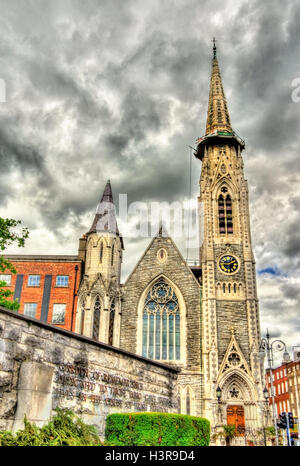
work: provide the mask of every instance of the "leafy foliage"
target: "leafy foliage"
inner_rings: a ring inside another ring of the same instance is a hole
[[[100,440],[96,430],[93,426],[87,425],[70,410],[57,408],[56,414],[49,423],[40,428],[28,421],[25,415],[24,423],[25,427],[14,434],[8,431],[4,431],[0,432],[0,446],[99,446],[104,444]]]
[[[227,442],[230,443],[230,442],[237,434],[237,433],[235,425],[231,424],[228,424],[223,426],[224,434],[224,436]]]
[[[10,245],[15,242],[17,243],[18,247],[23,247],[25,243],[25,239],[29,236],[28,228],[22,228],[21,233],[14,230],[21,224],[21,220],[8,219],[4,219],[0,217],[0,250],[4,250]],[[6,288],[6,281],[0,281],[0,306],[2,306],[12,310],[19,310],[19,304],[17,300],[13,302],[10,298],[12,297],[12,291]],[[0,256],[0,272],[3,273],[9,271],[13,274],[16,274],[16,270],[12,264],[2,256]]]
[[[128,413],[112,414],[107,417],[106,424],[106,438],[109,443],[118,446],[193,446],[198,445],[205,446],[209,445],[210,437],[210,424],[208,420],[203,418],[186,415],[163,413],[150,413]]]

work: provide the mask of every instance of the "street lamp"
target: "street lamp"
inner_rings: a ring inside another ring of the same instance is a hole
[[[266,436],[267,419],[267,415],[268,405],[269,395],[268,390],[265,385],[265,387],[263,391],[263,393],[265,400],[266,405],[265,406],[265,417],[264,415],[266,422],[263,424],[266,424],[263,428],[264,436],[264,444],[266,447]]]
[[[221,413],[221,409],[220,404],[222,395],[222,391],[220,387],[218,386],[216,390],[216,394],[218,403],[218,415],[220,424],[222,422]]]
[[[275,400],[274,391],[272,370],[273,362],[273,349],[275,348],[276,351],[284,351],[283,358],[283,362],[286,362],[290,360],[289,352],[287,352],[286,345],[282,340],[277,339],[270,343],[270,336],[267,329],[266,338],[261,338],[261,343],[259,349],[259,356],[262,364],[264,360],[266,354],[267,355],[269,372],[270,373],[271,395],[272,399],[273,421],[275,430],[276,438],[276,445],[279,446],[278,437],[277,418],[275,404]]]

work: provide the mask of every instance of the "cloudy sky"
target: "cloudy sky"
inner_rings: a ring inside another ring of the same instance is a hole
[[[178,0],[174,1],[104,0],[33,0],[0,0],[0,77],[6,85],[6,102],[0,102],[0,216],[20,219],[31,231],[24,251],[12,248],[8,252],[34,254],[77,254],[78,237],[88,230],[107,179],[111,180],[117,206],[119,192],[128,194],[128,202],[188,201],[190,197],[189,176],[189,149],[205,129],[211,58],[211,38],[216,35],[219,61],[233,127],[246,141],[245,174],[249,184],[253,243],[257,264],[262,333],[268,328],[272,336],[282,337],[290,346],[300,343],[300,235],[299,220],[300,194],[300,103],[292,100],[293,81],[300,76],[300,3],[292,1],[232,1]],[[125,237],[123,280],[128,276],[150,239]],[[194,158],[192,162],[191,199],[196,199],[199,190],[200,162]],[[185,256],[184,240],[179,238],[177,242]],[[196,257],[196,251],[190,251],[190,258]]]

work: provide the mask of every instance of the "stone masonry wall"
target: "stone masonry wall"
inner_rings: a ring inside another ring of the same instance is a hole
[[[168,278],[171,282],[177,286],[183,298],[186,308],[186,329],[180,328],[186,335],[185,348],[181,348],[181,355],[185,355],[185,364],[175,361],[178,366],[184,367],[185,370],[200,371],[201,363],[201,354],[200,345],[201,333],[200,310],[200,286],[174,244],[171,238],[161,237],[155,237],[127,281],[124,287],[124,296],[122,306],[120,347],[132,352],[137,352],[138,307],[142,294],[150,283],[157,278],[162,275]],[[157,253],[162,248],[167,252],[167,260],[161,264],[157,257]]]
[[[23,427],[24,413],[29,420],[41,425],[48,421],[57,406],[70,408],[86,422],[96,426],[102,438],[104,437],[105,419],[108,413],[142,411],[177,412],[178,408],[177,387],[176,389],[177,370],[130,353],[89,339],[21,315],[0,307],[0,430],[16,430]]]

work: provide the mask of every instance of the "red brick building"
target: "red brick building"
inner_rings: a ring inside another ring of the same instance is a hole
[[[283,363],[279,368],[272,369],[273,385],[274,392],[275,398],[275,402],[277,417],[279,417],[282,412],[290,412],[290,405],[288,385],[287,370],[287,363]],[[268,368],[266,371],[266,385],[270,395],[269,401],[272,406],[271,389],[271,376],[270,371]]]
[[[294,427],[291,431],[291,437],[296,441],[299,437],[299,429],[300,409],[300,353],[294,352],[294,360],[284,363],[279,367],[275,369],[272,369],[276,411],[277,413],[277,418],[283,412],[291,412],[294,419]],[[269,401],[272,406],[270,370],[266,369],[266,385],[270,396]]]
[[[78,256],[38,255],[8,255],[4,257],[10,261],[14,266],[17,272],[16,274],[10,274],[9,271],[0,275],[0,280],[4,280],[7,284],[7,288],[13,292],[13,299],[18,299],[20,303],[19,313],[24,314],[65,329],[74,331],[77,302],[77,294],[81,279],[82,269],[82,262]]]

